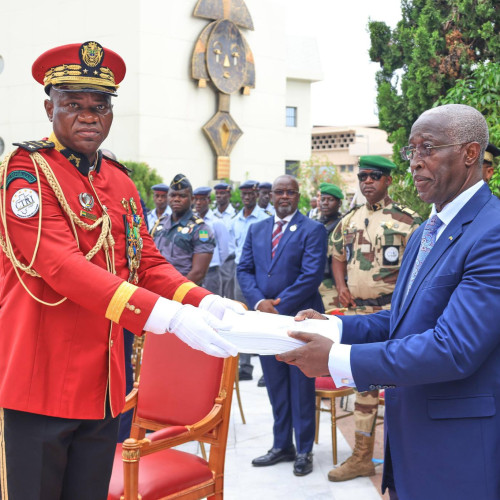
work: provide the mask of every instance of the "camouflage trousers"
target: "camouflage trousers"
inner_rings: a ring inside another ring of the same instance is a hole
[[[318,289],[323,301],[325,312],[327,312],[333,309],[339,309],[338,297],[338,293],[336,288],[333,284],[333,280],[329,279],[325,279],[321,284]]]
[[[377,390],[362,392],[355,391],[354,419],[355,421],[355,431],[360,432],[366,435],[370,435],[374,432],[376,419],[378,411],[379,397],[379,391]],[[390,304],[383,306],[359,306],[345,310],[343,315],[370,314],[382,310],[390,310]]]

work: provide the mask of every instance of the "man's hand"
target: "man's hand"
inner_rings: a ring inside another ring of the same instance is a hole
[[[276,299],[265,299],[261,301],[257,307],[257,310],[263,312],[275,314],[280,314],[274,306],[278,305],[282,299],[278,298]]]
[[[183,305],[175,314],[169,323],[168,330],[176,335],[181,340],[194,349],[200,350],[210,355],[218,357],[223,357],[236,356],[238,352],[237,348],[217,333],[215,329],[223,328],[223,323],[210,313],[206,311],[201,310],[190,305]]]
[[[320,313],[312,309],[306,309],[308,310],[303,310],[298,312],[295,317],[295,321],[302,321],[306,319],[312,319],[329,320],[326,318]]]
[[[298,367],[307,377],[317,377],[329,374],[328,362],[330,351],[333,341],[321,335],[295,331],[293,332],[288,332],[291,337],[307,342],[305,345],[291,351],[276,355],[276,359]]]
[[[232,310],[234,312],[238,314],[244,314],[245,308],[242,303],[226,298],[221,297],[217,295],[212,294],[204,297],[200,302],[198,307],[201,309],[209,312],[217,318],[222,319],[226,309]]]
[[[339,287],[338,290],[340,304],[344,307],[356,307],[356,303],[353,296],[352,295],[347,286],[343,286],[345,287]]]

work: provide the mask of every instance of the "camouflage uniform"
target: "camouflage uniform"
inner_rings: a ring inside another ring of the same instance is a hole
[[[346,310],[344,315],[367,314],[390,308],[390,302],[399,271],[404,250],[410,236],[423,221],[417,213],[393,202],[387,195],[383,200],[372,206],[368,204],[356,207],[345,215],[336,227],[329,240],[329,250],[335,259],[347,263],[347,283],[349,290],[358,305]],[[355,430],[369,436],[374,429],[378,406],[378,390],[356,394],[355,413]]]
[[[193,254],[198,253],[209,253],[213,254],[215,246],[215,240],[212,229],[200,218],[189,209],[177,222],[173,222],[170,215],[163,216],[151,230],[151,234],[159,251],[165,258],[170,263],[182,274],[185,276],[191,271]]]
[[[329,244],[323,280],[319,288],[319,292],[322,298],[325,311],[328,311],[339,307],[338,298],[338,293],[336,288],[331,266],[332,264],[332,246]],[[334,230],[341,219],[341,215],[340,214],[333,220],[324,224],[327,231],[328,238],[330,239]]]

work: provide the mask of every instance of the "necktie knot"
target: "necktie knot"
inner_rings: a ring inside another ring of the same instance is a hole
[[[435,213],[428,221],[425,228],[425,231],[432,232],[436,232],[440,228],[443,223],[439,217]]]

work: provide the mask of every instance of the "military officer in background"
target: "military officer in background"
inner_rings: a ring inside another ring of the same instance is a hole
[[[272,184],[269,182],[263,182],[259,183],[257,203],[260,208],[267,214],[271,216],[275,214],[275,210],[271,202],[271,196]]]
[[[232,220],[237,214],[236,210],[230,202],[231,194],[231,186],[223,181],[214,186],[216,202],[216,207],[213,214],[224,223],[229,232],[229,255],[220,267],[221,287],[221,296],[233,299],[234,297],[236,268],[235,259],[235,246],[234,237],[230,231]]]
[[[236,355],[237,349],[218,335],[215,329],[226,308],[243,311],[241,305],[208,292],[185,278],[160,255],[146,229],[138,193],[124,166],[103,155],[99,148],[108,135],[113,119],[112,100],[126,72],[124,59],[95,41],[60,46],[43,53],[33,64],[32,73],[48,96],[43,105],[53,130],[48,140],[22,142],[1,164],[0,215],[2,222],[0,230],[0,325],[9,325],[8,334],[0,336],[0,483],[3,500],[77,499],[106,499],[116,445],[119,416],[125,401],[125,375],[122,328],[126,328],[134,333],[174,334],[190,346],[216,356]]]
[[[152,186],[151,189],[153,192],[153,199],[155,206],[147,215],[147,225],[150,231],[154,227],[155,223],[163,216],[168,215],[172,213],[170,206],[168,204],[168,197],[169,185],[162,183]]]
[[[172,213],[159,219],[151,230],[151,234],[160,253],[184,276],[195,283],[200,284],[205,277],[215,249],[215,239],[212,230],[199,215],[194,214],[191,208],[193,196],[192,184],[183,174],[177,174],[170,183],[168,198]]]
[[[202,218],[211,228],[214,234],[215,240],[215,247],[212,259],[203,283],[203,287],[217,294],[221,294],[222,290],[222,283],[221,279],[220,268],[230,254],[230,238],[229,231],[223,221],[215,216],[212,210],[209,208],[211,187],[199,187],[194,190],[194,208],[197,215]]]
[[[361,193],[365,196],[367,203],[354,208],[341,219],[331,236],[332,268],[341,306],[347,309],[344,314],[366,314],[390,308],[392,295],[399,271],[404,250],[410,236],[418,227],[422,221],[419,215],[410,209],[398,205],[388,196],[388,189],[392,182],[391,172],[396,165],[382,156],[361,156],[358,176]],[[343,481],[362,476],[373,476],[375,472],[372,461],[375,432],[375,424],[378,407],[378,390],[356,393],[355,412],[355,446],[352,456],[339,466],[328,473],[329,481]]]
[[[230,232],[234,239],[236,248],[235,251],[236,255],[235,259],[236,267],[239,264],[248,230],[251,225],[259,221],[270,217],[257,205],[258,189],[258,182],[251,180],[247,180],[239,186],[243,207],[232,220]],[[239,380],[253,380],[253,367],[250,354],[240,353]],[[246,300],[236,276],[235,277],[235,285],[234,298],[242,303],[246,304]]]
[[[324,182],[320,184],[320,201],[319,205],[320,213],[320,222],[323,223],[327,231],[328,239],[330,236],[341,219],[340,208],[344,196],[341,189],[333,184]],[[322,298],[325,312],[338,307],[338,295],[332,270],[332,256],[331,245],[329,245],[323,279],[319,289],[320,294]]]
[[[483,179],[485,182],[489,182],[493,175],[495,167],[494,158],[500,156],[500,149],[493,145],[494,144],[489,143],[484,154],[483,166],[482,171]]]

